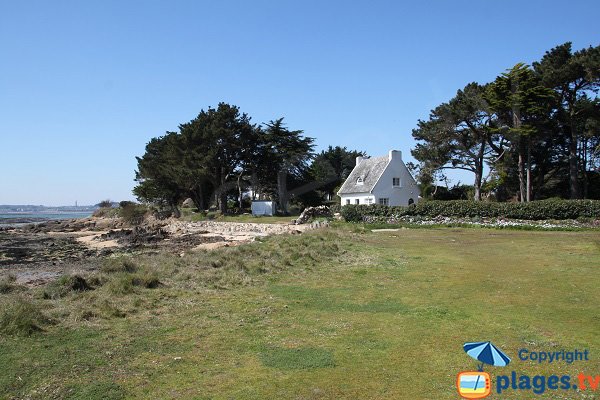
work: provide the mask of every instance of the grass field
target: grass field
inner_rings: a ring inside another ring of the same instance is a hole
[[[519,375],[600,375],[600,235],[596,232],[550,232],[479,229],[404,229],[394,232],[371,232],[348,224],[331,229],[290,236],[274,237],[245,246],[181,257],[163,256],[111,260],[96,277],[87,277],[96,290],[63,293],[55,288],[25,291],[11,290],[1,296],[4,310],[14,310],[19,301],[43,311],[31,336],[4,334],[0,337],[0,398],[152,399],[457,399],[455,381],[457,372],[476,369],[477,363],[462,351],[463,342],[490,340],[513,359],[508,367],[485,367],[495,384],[495,376],[515,371]],[[589,362],[540,364],[518,360],[517,353],[520,348],[536,351],[589,349]],[[508,390],[501,395],[493,393],[490,398],[600,399],[600,387],[597,392],[550,390],[539,396],[528,390]]]

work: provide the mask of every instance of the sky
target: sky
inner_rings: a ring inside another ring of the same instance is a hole
[[[401,150],[405,161],[412,161],[410,151],[414,144],[411,134],[419,119],[427,119],[431,109],[450,99],[469,82],[487,83],[518,62],[533,63],[558,44],[571,41],[574,49],[600,45],[600,1],[435,0],[427,1],[274,1],[151,1],[59,1],[0,0],[0,204],[84,205],[106,200],[131,200],[137,156],[141,156],[148,141],[196,117],[200,111],[223,101],[237,106],[260,124],[283,116],[289,128],[314,138],[319,151],[333,144],[364,151],[373,156],[386,154],[389,149]],[[473,183],[470,173],[450,174],[453,182]]]

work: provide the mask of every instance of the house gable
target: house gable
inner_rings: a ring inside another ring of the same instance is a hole
[[[407,206],[412,198],[412,202],[417,203],[420,191],[413,177],[401,158],[400,152],[395,152],[398,154],[390,153],[391,160],[382,173],[372,191],[376,198],[378,203],[380,199],[388,199],[388,205],[393,206]],[[399,179],[399,186],[394,185],[395,178]]]
[[[402,160],[401,152],[393,150],[386,156],[371,158],[357,158],[357,164],[337,193],[342,199],[342,204],[362,204],[383,204],[393,206],[405,206],[411,203],[417,203],[420,192],[415,180]]]
[[[338,192],[338,195],[346,194],[367,193],[371,192],[389,162],[388,157],[384,156],[383,157],[369,158],[358,157],[356,165]]]

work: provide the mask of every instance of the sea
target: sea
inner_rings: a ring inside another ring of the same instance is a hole
[[[94,210],[88,211],[39,211],[17,212],[10,212],[4,213],[0,212],[0,227],[13,226],[18,226],[31,223],[38,223],[53,220],[55,220],[85,218],[90,217]]]

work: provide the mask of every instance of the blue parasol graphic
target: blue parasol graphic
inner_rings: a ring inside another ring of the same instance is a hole
[[[481,362],[478,368],[479,371],[483,371],[483,365],[488,364],[494,366],[505,366],[510,363],[511,359],[499,349],[490,342],[468,342],[463,345],[463,348],[466,353],[473,358]],[[479,381],[479,377],[478,375],[474,389],[476,389]]]

